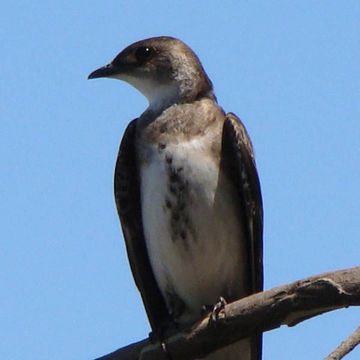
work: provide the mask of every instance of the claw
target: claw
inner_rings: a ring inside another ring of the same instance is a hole
[[[217,320],[218,322],[220,312],[224,309],[227,304],[226,300],[222,297],[220,297],[218,302],[214,305],[212,310],[211,313],[210,320],[214,323],[216,324]]]

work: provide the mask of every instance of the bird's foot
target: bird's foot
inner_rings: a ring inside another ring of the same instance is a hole
[[[218,301],[218,302],[213,305],[203,305],[201,311],[201,315],[203,316],[210,315],[209,322],[210,322],[216,325],[217,322],[219,318],[219,315],[224,308],[227,303],[227,302],[224,297],[220,297]]]
[[[207,313],[210,313],[210,319],[209,319],[212,323],[216,324],[219,318],[219,314],[220,314],[222,310],[224,310],[226,304],[227,306],[227,304],[226,300],[222,297],[221,296],[216,304],[210,307],[208,306],[203,307],[203,311],[208,310]]]

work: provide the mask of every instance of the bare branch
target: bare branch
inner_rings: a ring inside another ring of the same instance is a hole
[[[355,332],[354,332],[345,340],[328,356],[323,360],[340,360],[353,350],[360,342],[360,327],[358,327]]]
[[[329,311],[345,307],[360,305],[360,266],[355,268],[322,274],[297,281],[293,283],[277,287],[239,300],[225,306],[224,310],[220,312],[218,321],[214,325],[208,316],[192,326],[166,338],[166,349],[172,360],[200,358],[224,346],[254,334],[267,331],[285,325],[292,326],[307,319]],[[96,360],[157,360],[166,359],[163,348],[160,343],[152,343],[147,339],[120,349],[111,354],[102,357]]]

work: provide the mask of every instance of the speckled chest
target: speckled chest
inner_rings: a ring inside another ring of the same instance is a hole
[[[214,140],[210,134],[205,133],[196,136],[191,139],[173,137],[168,135],[160,137],[158,141],[143,143],[139,154],[141,159],[140,168],[142,208],[145,225],[153,233],[167,229],[169,240],[176,242],[180,241],[183,247],[187,248],[190,242],[197,241],[198,234],[193,214],[202,206],[202,202],[210,202],[211,192],[215,191],[219,168],[219,157],[215,155],[216,148],[220,149],[220,142]],[[162,229],[156,229],[157,225],[162,223]],[[148,238],[155,236],[148,233]]]

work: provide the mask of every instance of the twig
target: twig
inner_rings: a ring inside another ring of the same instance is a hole
[[[358,327],[355,331],[334,350],[331,354],[327,356],[324,360],[340,360],[353,350],[360,342],[360,327]]]

